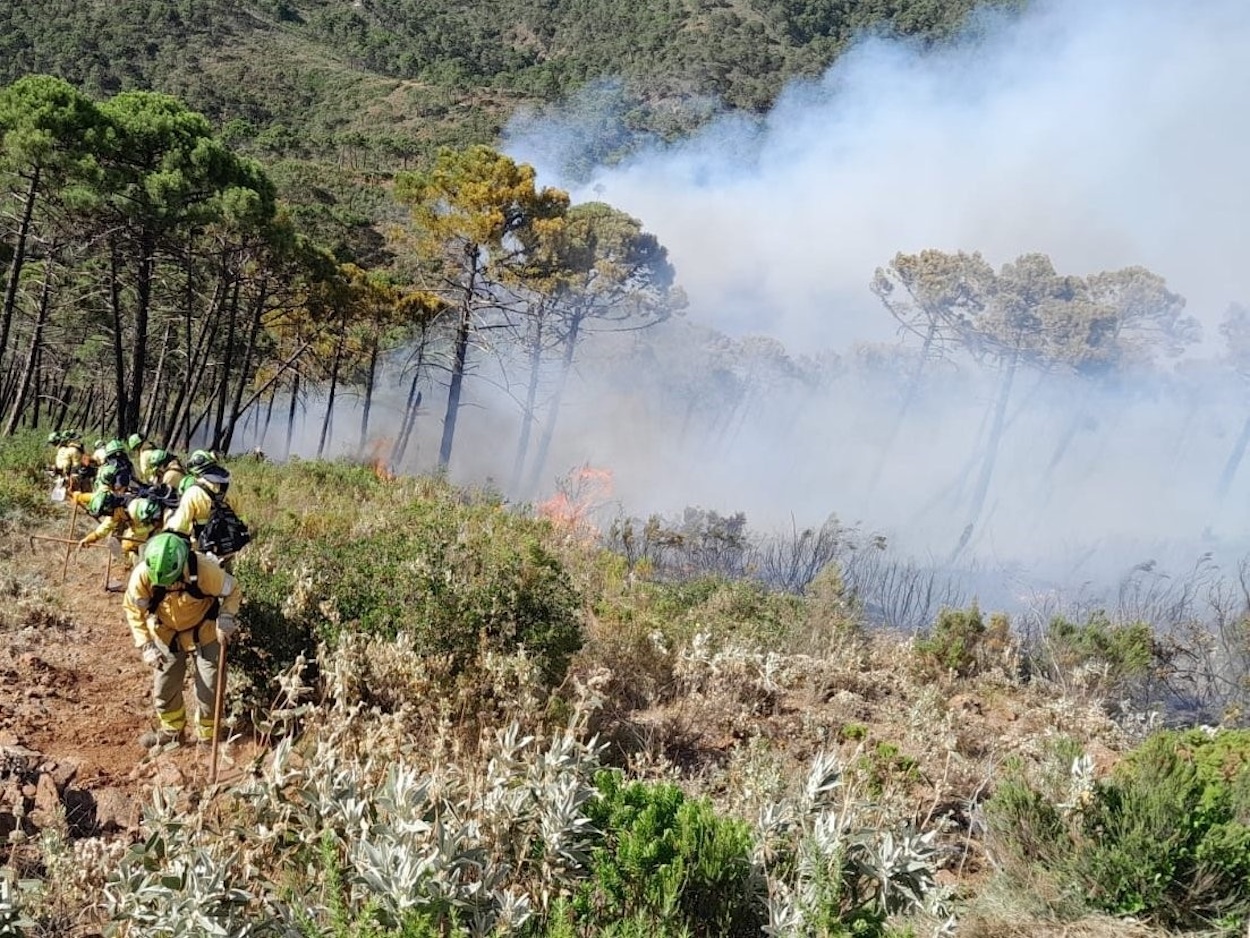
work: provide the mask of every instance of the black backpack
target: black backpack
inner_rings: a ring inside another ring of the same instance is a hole
[[[139,491],[140,496],[145,497],[160,504],[165,509],[176,509],[180,501],[180,495],[174,487],[164,484],[156,484],[148,486],[140,486]]]
[[[133,465],[128,456],[123,453],[116,453],[106,458],[104,465],[114,465],[118,471],[113,484],[128,489],[134,487],[135,479]]]
[[[196,528],[196,543],[201,551],[211,553],[220,558],[225,558],[243,549],[251,540],[250,532],[246,524],[226,501],[224,497],[218,495],[204,486],[199,487],[211,497],[212,509],[206,523]]]

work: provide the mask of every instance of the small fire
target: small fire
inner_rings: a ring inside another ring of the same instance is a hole
[[[610,499],[613,489],[613,475],[611,470],[596,468],[585,463],[557,481],[555,494],[536,506],[537,515],[550,521],[558,529],[580,539],[592,540],[598,532],[588,518]]]
[[[396,474],[386,455],[390,451],[392,441],[385,438],[374,438],[366,450],[365,461],[372,469],[377,479],[382,482],[393,482],[396,478]]]

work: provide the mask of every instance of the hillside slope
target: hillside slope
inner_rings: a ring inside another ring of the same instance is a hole
[[[0,82],[33,72],[57,73],[99,96],[131,88],[151,88],[177,94],[262,151],[342,160],[342,148],[362,145],[396,163],[443,143],[490,142],[515,106],[559,100],[595,79],[622,79],[630,129],[642,134],[680,135],[722,107],[763,111],[789,79],[819,73],[859,32],[877,30],[929,39],[951,35],[977,5],[1018,5],[1019,0],[820,0],[648,0],[624,5],[607,0],[492,0],[460,5],[438,0],[384,0],[347,4],[325,0],[169,0],[81,3],[70,0],[33,0],[0,8]]]

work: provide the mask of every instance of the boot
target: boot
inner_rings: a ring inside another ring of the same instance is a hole
[[[139,737],[138,742],[141,747],[150,751],[157,751],[178,746],[181,741],[181,731],[148,730]]]

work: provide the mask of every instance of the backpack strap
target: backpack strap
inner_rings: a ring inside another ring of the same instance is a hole
[[[188,575],[184,581],[187,593],[196,599],[206,599],[211,598],[201,590],[198,580],[198,561],[196,552],[192,549],[187,556]],[[175,635],[188,630],[192,631],[193,642],[196,646],[200,645],[200,630],[207,621],[215,621],[220,611],[220,597],[212,596],[212,602],[202,618],[195,625],[178,631]],[[149,602],[149,612],[154,615],[167,594],[168,588],[160,585],[154,587]]]

